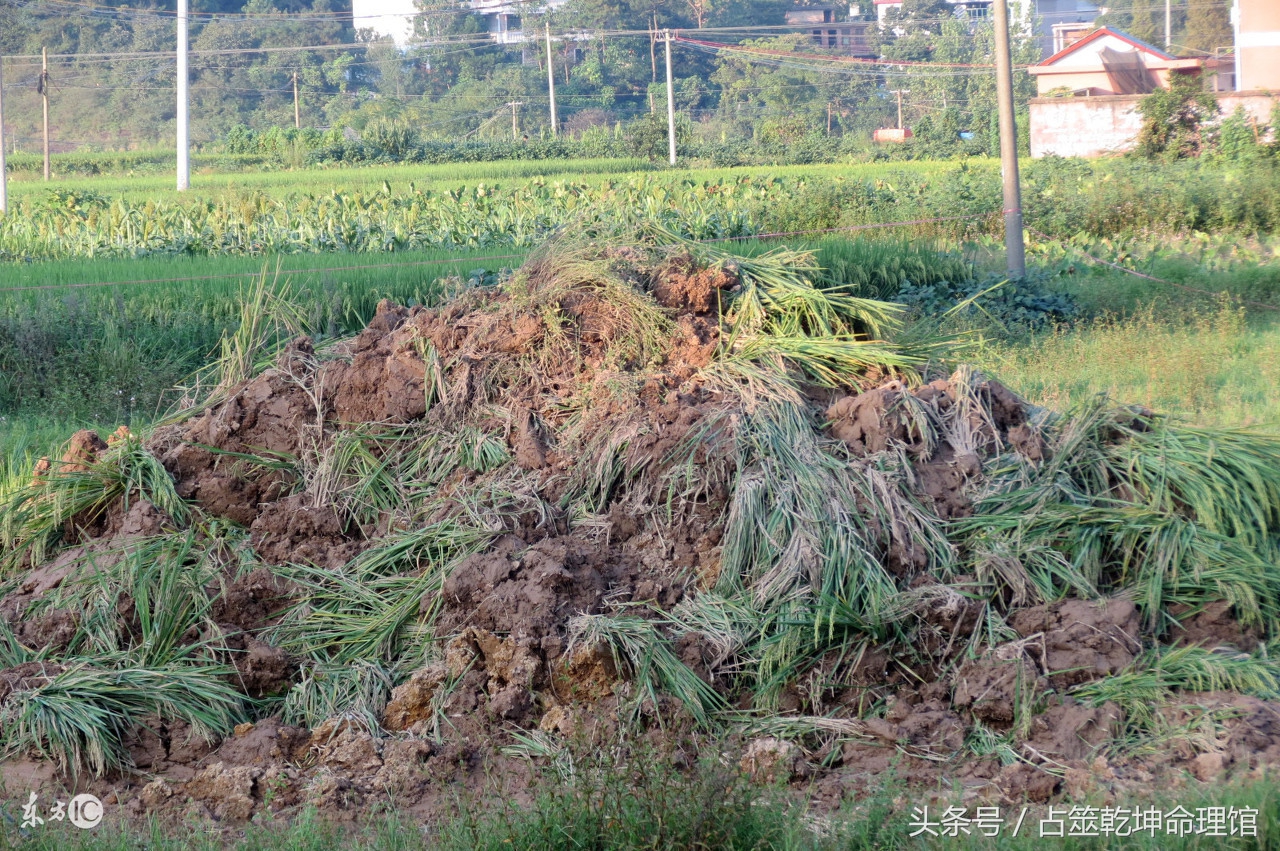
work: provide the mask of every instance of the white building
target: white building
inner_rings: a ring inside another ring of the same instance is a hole
[[[1097,4],[1088,0],[1009,0],[1011,21],[1022,21],[1027,30],[1033,28],[1040,41],[1044,56],[1058,52],[1067,46],[1082,26],[1093,22],[1101,12]],[[983,18],[989,16],[992,0],[947,0],[956,10],[957,14],[964,14],[971,18]],[[902,8],[902,0],[874,0],[878,20],[882,25],[889,10]]]
[[[420,13],[413,0],[353,0],[353,23],[357,29],[368,28],[380,36],[392,38],[399,47],[406,48],[413,38],[415,20]],[[517,0],[469,0],[464,7],[486,20],[489,35],[499,44],[517,44],[524,41],[521,16],[523,10],[531,8],[542,9],[559,7],[568,0],[548,0],[536,3],[528,3]]]
[[[408,45],[413,36],[415,19],[419,13],[414,0],[352,0],[353,26],[357,29],[370,29],[379,36],[392,38],[397,46],[403,48]]]

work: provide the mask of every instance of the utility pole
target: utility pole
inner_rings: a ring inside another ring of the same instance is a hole
[[[669,142],[669,163],[674,166],[676,162],[676,144],[674,98],[671,48],[672,36],[668,28],[665,32],[665,47],[667,99]]]
[[[545,28],[547,60],[548,84],[550,107],[550,116],[552,136],[558,135],[558,125],[555,96],[555,87],[552,46],[548,21]]]
[[[994,16],[999,129],[1003,186],[1003,210],[1008,271],[1011,276],[1020,277],[1025,276],[1025,250],[1023,242],[1023,219],[1021,206],[1016,127],[1014,111],[1007,0],[996,0],[993,4]]]
[[[299,99],[298,76],[296,70],[292,75],[292,82],[294,107],[295,129],[300,129],[300,104]]]
[[[1233,0],[1230,10],[1229,17],[1233,32],[1233,45],[1240,45],[1240,7],[1239,0]],[[1233,50],[1234,57],[1233,90],[1238,91],[1243,91],[1242,78],[1241,52],[1238,48]]]
[[[7,210],[7,171],[4,144],[3,77],[3,57],[0,55],[0,214],[4,214]]]
[[[518,141],[519,136],[518,125],[518,107],[522,106],[524,102],[510,102],[506,105],[512,109],[512,137],[513,141]]]
[[[656,83],[657,79],[656,51],[657,31],[656,11],[652,17],[652,22],[650,28],[650,43],[651,65],[652,76],[651,81]]]
[[[1171,4],[1170,0],[1165,0],[1165,31],[1164,46],[1167,52],[1171,47]]]
[[[897,99],[897,127],[899,130],[903,129],[903,94],[910,93],[910,90],[891,90],[891,93],[895,94]]]
[[[189,76],[188,63],[188,0],[177,0],[177,102],[176,106],[177,158],[176,190],[180,192],[188,190],[190,182],[189,154],[188,99]]]
[[[42,68],[37,87],[42,97],[43,133],[43,177],[47,183],[51,178],[48,99],[48,87],[49,83],[47,65],[47,48],[42,47]]]

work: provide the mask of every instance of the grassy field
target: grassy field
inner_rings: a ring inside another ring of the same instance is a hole
[[[659,171],[665,168],[643,159],[593,159],[589,160],[534,160],[434,165],[424,164],[353,168],[274,169],[227,173],[193,170],[189,196],[208,197],[249,192],[276,193],[346,191],[376,191],[385,182],[402,186],[411,182],[422,188],[446,188],[476,183],[535,179],[581,179],[596,176],[617,176]],[[56,179],[46,183],[38,175],[24,174],[10,182],[11,197],[18,200],[43,197],[49,192],[90,192],[128,198],[153,200],[169,197],[183,197],[176,191],[174,174],[162,174],[82,176]]]
[[[1068,408],[1100,392],[1189,420],[1199,425],[1280,427],[1280,397],[1274,390],[1280,378],[1280,271],[1275,240],[1201,238],[1088,246],[1090,254],[1122,260],[1126,266],[1169,283],[1162,283],[1093,264],[1070,246],[1059,243],[1034,245],[1044,269],[1055,274],[1054,289],[1071,294],[1084,309],[1079,323],[1009,340],[994,339],[979,349],[975,360],[1035,403],[1059,410]]]
[[[1280,429],[1280,398],[1275,389],[1280,379],[1280,316],[1252,316],[1227,298],[1218,306],[1162,311],[1151,305],[1129,315],[1102,315],[1071,328],[1060,328],[1021,344],[995,344],[984,351],[977,361],[1034,403],[1057,410],[1067,409],[1100,392],[1158,411],[1174,414],[1200,425],[1227,426],[1263,426],[1271,430]]]

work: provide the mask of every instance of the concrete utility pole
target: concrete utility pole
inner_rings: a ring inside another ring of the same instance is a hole
[[[510,102],[506,105],[512,109],[512,137],[513,141],[518,141],[519,137],[518,124],[518,107],[522,106],[524,102]]]
[[[47,66],[47,48],[42,47],[42,68],[38,83],[38,90],[42,98],[43,151],[43,179],[48,182],[51,178],[48,97],[48,88],[49,82]]]
[[[188,0],[177,0],[177,100],[176,109],[177,137],[177,163],[176,188],[178,192],[189,190],[190,178],[189,156],[188,97],[189,80],[188,59]]]
[[[891,93],[896,94],[897,106],[897,129],[903,129],[903,94],[910,93],[910,90],[891,90]]]
[[[0,214],[7,212],[7,172],[4,142],[3,75],[3,57],[0,57]]]
[[[294,108],[295,129],[300,129],[300,105],[299,100],[298,77],[296,70],[292,75],[292,81]]]
[[[669,163],[674,166],[676,162],[676,144],[674,98],[671,47],[672,37],[669,28],[665,33],[665,47],[667,100],[669,142]]]
[[[1007,0],[996,0],[993,4],[994,16],[999,129],[1003,185],[1003,210],[1008,272],[1017,278],[1025,275],[1025,250],[1023,240],[1023,220],[1021,207],[1016,127],[1014,111]]]
[[[1170,0],[1165,0],[1165,31],[1164,46],[1167,52],[1171,47],[1171,4]]]
[[[1233,0],[1229,15],[1230,22],[1233,30],[1233,45],[1240,45],[1240,9],[1239,0]],[[1241,53],[1240,49],[1234,49],[1234,91],[1240,91],[1244,90],[1242,78]]]
[[[558,125],[555,96],[555,88],[552,45],[548,22],[545,29],[547,60],[548,84],[550,107],[550,113],[551,129],[553,137],[558,134]]]

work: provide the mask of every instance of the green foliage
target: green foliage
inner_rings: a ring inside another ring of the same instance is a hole
[[[1259,125],[1247,115],[1242,107],[1238,107],[1235,112],[1221,121],[1211,132],[1210,148],[1206,155],[1237,165],[1251,165],[1275,152],[1276,146],[1265,141],[1271,129],[1268,125]]]
[[[921,287],[944,283],[969,281],[977,277],[977,270],[969,260],[943,248],[939,243],[891,238],[882,239],[868,238],[829,238],[815,245],[815,259],[823,271],[823,277],[832,287],[855,296],[898,302],[903,287]]]
[[[1205,147],[1204,126],[1220,112],[1216,97],[1204,88],[1203,81],[1198,74],[1171,74],[1168,88],[1158,88],[1140,100],[1137,109],[1143,120],[1137,141],[1136,155],[1147,158],[1178,159],[1200,156]]]
[[[898,291],[897,299],[923,317],[944,317],[948,320],[958,317],[967,317],[979,323],[995,325],[1003,334],[1013,334],[1028,330],[1038,330],[1057,323],[1069,323],[1079,315],[1079,309],[1071,295],[1050,289],[1051,281],[1044,275],[1031,275],[1015,281],[1002,277],[989,277],[983,280],[963,279],[954,281],[944,280],[922,285],[906,284]]]
[[[675,848],[821,848],[820,839],[804,825],[803,810],[772,794],[761,795],[740,772],[717,762],[703,762],[691,769],[675,768],[671,754],[603,748],[572,755],[573,774],[566,780],[551,777],[532,806],[525,810],[506,802],[487,808],[481,802],[464,801],[458,817],[443,826],[439,846],[446,849],[575,849],[585,847],[620,849]]]

